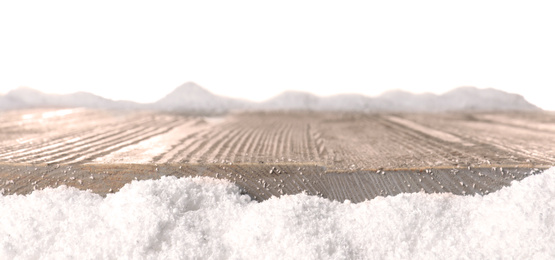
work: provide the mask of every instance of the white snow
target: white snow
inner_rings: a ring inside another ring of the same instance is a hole
[[[527,102],[522,96],[493,89],[480,89],[473,87],[460,87],[441,95],[427,93],[419,94],[396,90],[386,92],[376,97],[370,97],[359,94],[344,94],[322,97],[310,93],[295,91],[287,91],[275,97],[260,103],[256,103],[245,100],[225,97],[217,95],[192,82],[187,82],[156,102],[148,104],[140,104],[127,101],[113,101],[88,93],[81,92],[64,95],[46,94],[30,88],[22,87],[11,91],[5,95],[0,95],[0,109],[10,109],[44,107],[77,107],[123,109],[149,109],[169,111],[185,111],[210,114],[217,114],[234,110],[250,110],[277,111],[286,110],[339,111],[351,111],[374,112],[380,111],[397,112],[479,111],[531,111],[538,110],[537,107]]]
[[[113,108],[120,109],[134,109],[141,108],[141,105],[130,101],[115,101],[103,98],[90,93],[83,92],[79,92],[61,95],[44,93],[34,89],[26,87],[20,87],[13,90],[4,95],[0,95],[0,109],[8,109],[41,108],[47,108],[52,107],[59,108],[63,107],[68,108],[102,108],[109,109]]]
[[[252,104],[244,100],[234,99],[216,95],[205,89],[193,82],[187,82],[174,90],[163,98],[154,103],[150,104],[151,108],[170,111],[188,111],[210,113],[220,113],[231,110],[248,108]]]
[[[215,259],[466,259],[554,259],[555,253],[555,167],[541,174],[532,176],[486,196],[457,196],[450,194],[403,194],[392,197],[380,197],[362,203],[336,202],[304,194],[271,199],[260,203],[251,201],[235,186],[225,181],[207,178],[186,178],[164,177],[160,180],[136,181],[123,187],[120,191],[103,198],[90,192],[64,187],[36,191],[29,195],[0,196],[0,259],[126,259],[176,259],[180,258]]]
[[[433,112],[456,111],[533,111],[539,109],[526,101],[522,96],[493,89],[479,89],[475,87],[460,87],[446,93],[439,95],[428,93],[418,94],[397,90],[388,91],[376,97],[370,97],[358,94],[344,94],[325,97],[320,97],[310,93],[295,91],[287,91],[271,99],[259,104],[258,109],[267,110],[302,110],[325,111],[352,111],[375,112],[383,111],[392,112]]]

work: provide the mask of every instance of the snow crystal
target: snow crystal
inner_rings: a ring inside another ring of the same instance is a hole
[[[303,194],[273,198],[263,202],[252,201],[235,186],[226,181],[207,178],[186,178],[164,177],[159,180],[135,181],[125,186],[118,192],[104,198],[93,193],[65,187],[35,191],[29,195],[16,195],[0,196],[0,259],[69,259],[144,258],[167,259],[185,258],[242,259],[437,259],[469,258],[474,259],[506,258],[527,259],[547,259],[555,257],[555,187],[555,167],[540,174],[531,176],[487,196],[457,196],[450,194],[402,194],[392,197],[380,197],[362,203],[338,202]]]

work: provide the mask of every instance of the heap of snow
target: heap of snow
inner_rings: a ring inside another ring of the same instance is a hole
[[[429,94],[416,94],[398,90],[386,92],[377,97],[370,97],[358,94],[344,94],[325,97],[320,97],[310,93],[295,91],[287,91],[264,102],[257,103],[215,95],[193,82],[189,82],[180,86],[157,102],[149,104],[140,104],[124,101],[114,101],[90,94],[82,92],[66,95],[57,95],[45,94],[29,88],[19,88],[10,92],[4,96],[0,96],[0,109],[10,109],[44,107],[78,107],[124,109],[150,109],[167,111],[194,112],[207,114],[218,113],[223,113],[233,110],[246,110],[285,111],[295,110],[306,111],[343,111],[366,112],[429,112],[456,111],[501,111],[505,110],[520,111],[540,110],[537,107],[527,102],[522,96],[493,89],[480,89],[473,87],[462,87],[441,95]]]
[[[400,90],[393,90],[382,93],[383,94],[376,98],[376,100],[379,100],[387,104],[389,110],[396,111],[441,111],[450,110],[449,103],[442,102],[442,97],[429,93],[419,94],[415,94],[408,92]]]
[[[321,104],[318,110],[323,111],[360,111],[364,112],[381,111],[387,111],[391,106],[390,102],[377,99],[373,99],[369,97],[363,95],[357,94],[339,94],[341,95],[336,95],[322,98]]]
[[[137,108],[140,104],[128,101],[114,101],[86,92],[78,92],[64,95],[48,94],[26,87],[20,87],[9,92],[4,96],[0,97],[0,109],[40,108],[46,107],[65,108],[83,107],[87,108],[126,109]]]
[[[438,103],[450,110],[537,110],[537,107],[529,103],[520,95],[508,93],[494,89],[489,88],[487,89],[480,89],[473,87],[460,87],[444,94],[440,96]]]
[[[36,191],[26,196],[16,195],[0,196],[0,259],[101,259],[105,258],[160,259],[190,258],[195,259],[462,259],[555,259],[555,167],[538,175],[531,176],[486,196],[458,196],[450,194],[402,194],[392,197],[382,197],[356,204],[346,201],[342,203],[302,194],[270,199],[260,203],[252,201],[235,186],[225,181],[207,178],[186,178],[164,177],[159,180],[136,181],[123,187],[120,191],[103,198],[90,192],[64,187]]]
[[[522,96],[493,89],[480,89],[473,87],[461,87],[441,95],[437,95],[429,93],[419,94],[415,94],[400,90],[396,90],[388,91],[377,97],[373,98],[358,94],[344,94],[325,97],[320,97],[304,92],[287,91],[276,97],[262,103],[258,108],[265,110],[300,110],[325,111],[393,112],[432,112],[455,111],[527,111],[540,110],[537,107],[527,102]]]
[[[286,91],[273,98],[270,99],[260,104],[259,104],[258,108],[264,110],[315,110],[319,109],[320,105],[320,98],[310,93],[297,91]]]
[[[211,113],[222,113],[230,110],[245,109],[249,106],[249,102],[220,96],[214,94],[201,87],[195,83],[189,82],[178,87],[172,92],[167,95],[163,98],[151,105],[152,108],[161,110],[172,111],[206,112]]]
[[[362,112],[375,111],[386,111],[390,104],[379,100],[373,100],[372,98],[357,94],[343,94],[326,97],[320,97],[307,92],[293,91],[287,91],[256,106],[256,109],[275,111],[291,110],[298,111],[358,111]]]

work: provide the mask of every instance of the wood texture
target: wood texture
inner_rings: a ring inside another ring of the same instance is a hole
[[[189,176],[205,175],[234,181],[254,198],[261,199],[304,191],[337,200],[360,201],[382,195],[391,195],[403,192],[451,192],[457,194],[472,194],[490,192],[510,183],[511,179],[519,179],[555,164],[555,114],[547,112],[507,113],[379,114],[295,112],[264,112],[236,113],[218,117],[204,117],[172,113],[78,109],[32,109],[0,112],[0,188],[5,194],[28,193],[34,189],[67,184],[104,194],[115,191],[134,178],[154,178],[164,175]],[[228,173],[222,166],[232,170]]]

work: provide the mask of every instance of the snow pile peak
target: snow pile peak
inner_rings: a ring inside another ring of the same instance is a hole
[[[260,106],[261,109],[270,110],[314,110],[319,108],[320,104],[320,98],[312,94],[307,92],[295,91],[285,91],[277,96],[262,103]]]
[[[208,113],[221,113],[229,110],[245,108],[250,104],[248,102],[219,96],[212,93],[192,82],[188,82],[178,87],[172,92],[153,104],[151,106],[155,109],[174,111],[207,112]]]
[[[48,94],[26,87],[20,87],[9,92],[4,96],[0,96],[0,109],[38,108],[50,107],[59,108],[74,108],[78,107],[93,108],[113,108],[126,109],[139,107],[139,104],[127,101],[114,101],[86,92],[78,92],[64,95]]]
[[[527,102],[522,96],[492,89],[480,89],[473,87],[461,87],[442,95],[426,94],[415,94],[399,90],[389,91],[377,97],[370,97],[358,94],[343,94],[326,97],[320,97],[307,92],[287,91],[264,102],[257,103],[215,95],[193,82],[187,82],[155,103],[147,104],[138,104],[126,101],[114,101],[83,92],[65,95],[57,95],[45,94],[29,88],[20,88],[12,91],[4,96],[0,96],[0,109],[10,109],[40,107],[78,107],[124,109],[149,109],[171,111],[206,113],[223,113],[233,110],[268,110],[337,111],[374,112],[407,112],[470,111],[493,111],[506,110],[521,111],[538,110],[537,107]]]
[[[501,111],[505,110],[514,111],[523,111],[538,110],[537,107],[527,102],[522,96],[492,89],[480,89],[473,87],[461,87],[441,95],[437,95],[429,93],[419,94],[414,94],[406,91],[398,90],[394,90],[388,91],[377,97],[370,97],[358,94],[343,94],[326,97],[321,97],[305,92],[287,91],[276,97],[268,100],[260,104],[259,109],[268,110],[300,110],[323,111],[347,111],[370,112],[431,112],[454,111]]]
[[[260,203],[252,201],[235,186],[225,181],[206,178],[186,178],[164,177],[160,180],[140,181],[129,184],[116,193],[103,198],[92,193],[63,187],[38,191],[26,196],[0,196],[0,259],[20,258],[25,259],[47,258],[56,259],[79,258],[145,258],[174,259],[179,258],[248,259],[448,259],[468,258],[473,259],[507,258],[524,259],[549,259],[555,257],[555,188],[555,167],[541,174],[532,176],[486,196],[457,196],[450,194],[403,194],[392,197],[381,197],[357,204],[333,202],[322,198],[302,194],[271,199]]]
[[[479,89],[475,87],[461,87],[445,93],[441,96],[443,100],[440,104],[444,106],[449,106],[450,110],[535,110],[539,108],[527,102],[522,96],[505,92],[490,88],[484,89]]]

